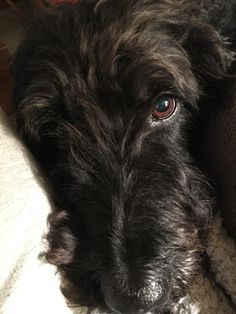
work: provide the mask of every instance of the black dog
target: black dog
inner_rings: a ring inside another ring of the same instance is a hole
[[[63,5],[35,19],[29,27],[24,41],[19,48],[13,66],[15,80],[14,99],[17,109],[18,128],[25,141],[44,168],[55,190],[57,210],[50,217],[49,245],[48,260],[57,266],[64,279],[64,294],[75,304],[85,304],[109,308],[107,313],[164,313],[184,294],[193,276],[197,272],[204,249],[201,236],[207,228],[211,217],[211,203],[206,181],[193,159],[195,134],[205,134],[198,129],[195,133],[198,117],[206,117],[207,108],[230,103],[234,87],[233,64],[235,1],[199,0],[81,0],[77,5]]]

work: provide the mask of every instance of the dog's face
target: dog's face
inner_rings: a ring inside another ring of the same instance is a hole
[[[164,1],[111,1],[82,1],[75,7],[67,6],[41,19],[31,26],[26,39],[19,50],[14,67],[18,83],[15,88],[15,98],[18,105],[18,119],[19,127],[26,141],[46,169],[56,192],[58,209],[51,217],[50,223],[48,259],[60,269],[68,285],[64,292],[72,300],[82,300],[93,305],[105,305],[112,311],[119,313],[159,313],[183,295],[198,267],[202,251],[201,234],[206,227],[210,215],[208,194],[204,177],[195,167],[191,157],[190,142],[190,130],[196,114],[200,96],[199,80],[206,82],[219,74],[223,67],[218,44],[219,39],[210,28],[190,27],[187,18],[191,11],[191,4],[184,15],[180,5]],[[199,45],[207,48],[207,59],[200,53]],[[191,47],[196,43],[198,37],[199,42],[191,51]],[[36,36],[34,30],[42,27]],[[215,40],[213,45],[208,38]]]

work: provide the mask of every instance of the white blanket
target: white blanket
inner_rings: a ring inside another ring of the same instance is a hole
[[[42,237],[46,229],[46,222],[47,216],[50,210],[50,205],[46,194],[42,188],[39,174],[28,157],[25,150],[12,131],[8,126],[7,122],[2,112],[0,112],[0,314],[14,314],[18,313],[27,314],[68,314],[72,312],[67,307],[59,289],[59,280],[55,274],[55,270],[53,266],[43,263],[38,258],[39,253],[44,249],[43,244]]]
[[[51,314],[88,313],[85,308],[69,309],[59,289],[60,283],[54,267],[43,262],[38,256],[45,248],[42,238],[47,229],[46,220],[51,207],[46,193],[43,187],[43,181],[39,173],[24,147],[10,127],[4,114],[0,111],[0,224],[0,314],[14,314],[18,313],[31,314]],[[188,294],[176,307],[172,312],[183,314],[236,314],[236,246],[234,241],[227,236],[221,225],[221,220],[217,218],[210,236],[208,250],[211,261],[212,277],[208,274],[200,274],[195,280]]]

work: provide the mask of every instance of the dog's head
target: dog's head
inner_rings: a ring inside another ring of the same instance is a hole
[[[191,130],[200,102],[202,107],[208,98],[204,94],[213,93],[213,85],[223,90],[226,78],[225,73],[231,55],[224,49],[220,36],[201,16],[202,11],[194,1],[146,1],[142,0],[100,1],[81,1],[77,6],[64,6],[37,19],[30,27],[25,40],[18,51],[13,68],[15,75],[15,100],[18,107],[18,126],[24,138],[46,170],[56,192],[58,209],[50,217],[49,245],[48,260],[57,265],[67,283],[66,295],[70,299],[108,306],[110,310],[120,313],[145,313],[149,311],[160,312],[182,295],[198,268],[202,252],[201,233],[206,229],[210,214],[210,202],[204,177],[194,165],[191,155]],[[218,91],[214,91],[215,99]]]

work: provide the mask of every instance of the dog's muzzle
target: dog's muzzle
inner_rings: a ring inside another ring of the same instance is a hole
[[[164,281],[159,281],[158,280],[149,282],[143,287],[133,291],[129,291],[121,293],[119,291],[116,287],[112,286],[107,287],[104,292],[105,301],[107,305],[110,309],[116,313],[123,314],[142,314],[147,313],[151,311],[157,307],[163,297],[165,293],[166,287]]]

